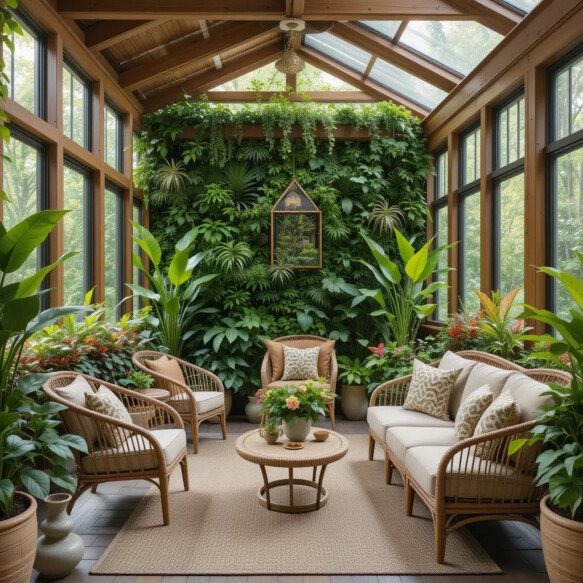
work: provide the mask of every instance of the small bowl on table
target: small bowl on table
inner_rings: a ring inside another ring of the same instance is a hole
[[[320,430],[321,431],[317,431],[313,432],[314,438],[319,442],[323,442],[327,440],[329,436],[330,435],[328,431]]]

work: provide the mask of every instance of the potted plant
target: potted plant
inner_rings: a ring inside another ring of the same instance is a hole
[[[338,379],[342,382],[341,389],[341,405],[342,411],[347,420],[363,420],[366,416],[368,404],[367,391],[367,385],[372,373],[371,368],[366,366],[366,361],[361,361],[358,357],[353,359],[347,356],[340,356],[338,359]]]
[[[282,435],[283,431],[275,419],[268,418],[265,423],[260,429],[259,432],[260,436],[264,438],[267,443],[271,445],[275,444],[280,436]]]
[[[6,275],[16,273],[47,237],[66,211],[46,210],[28,217],[7,231],[0,222],[0,324],[0,558],[0,582],[28,583],[35,556],[37,528],[35,498],[45,498],[49,493],[51,483],[74,492],[77,481],[66,467],[72,448],[86,452],[86,444],[81,437],[73,435],[60,435],[56,429],[60,423],[57,414],[66,408],[56,403],[40,402],[34,398],[46,375],[19,375],[19,357],[26,342],[31,336],[69,314],[81,312],[86,308],[53,308],[40,313],[40,295],[37,291],[48,272],[73,254],[66,254],[53,264],[46,266],[27,278],[11,283],[6,282]]]
[[[311,424],[317,422],[325,413],[326,402],[335,397],[334,393],[327,390],[318,382],[311,380],[305,384],[297,385],[289,385],[278,388],[257,391],[256,395],[262,406],[262,414],[268,418],[282,423],[284,435],[291,441],[304,441],[311,430]]]
[[[119,381],[120,385],[131,388],[137,391],[146,389],[151,388],[154,383],[154,380],[152,376],[148,374],[141,371],[131,370],[126,371],[128,374],[126,378]]]
[[[549,576],[552,582],[579,581],[583,572],[583,307],[583,280],[570,273],[545,267],[538,270],[554,278],[572,298],[574,305],[567,316],[563,317],[549,311],[526,306],[522,317],[541,322],[555,329],[557,335],[525,336],[525,340],[543,341],[547,342],[548,350],[532,354],[536,358],[542,358],[571,374],[572,380],[569,388],[551,384],[548,394],[552,403],[545,406],[538,425],[533,429],[531,438],[516,440],[510,444],[509,453],[514,453],[526,444],[542,443],[542,451],[537,458],[538,471],[536,478],[539,485],[548,488],[548,493],[541,502],[541,532],[543,551]],[[583,269],[583,253],[574,252],[577,257]]]
[[[256,424],[260,423],[261,419],[262,411],[262,405],[257,392],[253,391],[252,393],[247,395],[248,402],[245,406],[245,412],[247,419],[250,423]]]

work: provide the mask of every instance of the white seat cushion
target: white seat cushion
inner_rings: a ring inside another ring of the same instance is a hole
[[[542,414],[541,406],[551,403],[550,396],[543,396],[543,393],[549,391],[549,387],[545,384],[534,380],[523,374],[515,371],[508,379],[503,388],[503,394],[510,393],[519,406],[521,415],[520,422],[532,421]]]
[[[133,435],[118,447],[95,451],[91,454],[82,458],[82,468],[88,473],[93,474],[127,472],[154,469],[158,467],[158,458],[150,442],[140,435]],[[163,449],[165,461],[170,465],[176,458],[186,447],[186,435],[184,429],[162,429],[149,431],[151,435],[158,441]]]
[[[440,445],[443,446],[450,446],[456,443],[455,429],[452,427],[391,427],[386,430],[385,439],[388,446],[397,459],[404,463],[406,453],[411,447]]]
[[[195,391],[194,395],[197,405],[197,412],[200,415],[224,406],[224,393],[220,391]],[[182,393],[169,399],[167,403],[180,413],[190,413],[190,402],[186,393]]]
[[[367,413],[367,421],[370,427],[379,438],[385,438],[386,428],[393,427],[405,426],[412,427],[454,427],[453,421],[439,419],[426,414],[415,411],[407,410],[400,406],[378,406],[373,407],[369,407]]]
[[[520,473],[516,482],[514,477],[517,471],[511,466],[505,468],[491,461],[472,456],[467,460],[465,451],[455,455],[447,471],[453,475],[446,480],[445,497],[470,500],[483,499],[489,500],[494,499],[499,501],[512,499],[514,501],[527,498],[534,487],[532,477]],[[441,459],[450,446],[417,446],[408,449],[405,458],[405,467],[421,488],[431,495],[435,494],[437,472]],[[462,474],[463,478],[457,479],[456,474]],[[488,479],[486,474],[491,474],[493,479]]]
[[[457,378],[454,384],[449,401],[449,414],[452,419],[455,419],[462,401],[463,392],[469,376],[477,362],[462,357],[451,351],[447,351],[440,362],[438,368],[444,370],[461,369],[462,371]]]

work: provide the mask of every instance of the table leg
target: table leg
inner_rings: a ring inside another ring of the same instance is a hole
[[[265,491],[265,498],[267,503],[267,507],[270,511],[271,507],[270,496],[270,488],[267,476],[267,473],[264,465],[260,465],[260,467],[262,474],[264,483]]]
[[[318,510],[320,506],[320,502],[322,491],[322,486],[324,474],[326,469],[327,465],[322,465],[318,482],[317,495],[316,503],[316,507]]]
[[[294,505],[293,481],[293,469],[291,466],[289,469],[289,492],[290,506],[293,507]]]
[[[316,481],[317,471],[317,466],[314,466],[313,468],[312,481]]]

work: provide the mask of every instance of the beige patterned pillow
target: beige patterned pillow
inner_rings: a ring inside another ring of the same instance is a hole
[[[96,393],[84,395],[87,407],[96,412],[126,423],[133,424],[132,418],[121,400],[109,389],[101,385]],[[128,438],[131,432],[126,429],[109,425],[101,425],[103,433],[103,437],[107,443],[113,447],[118,447]]]
[[[455,418],[455,434],[458,441],[471,437],[474,433],[477,424],[486,410],[492,402],[494,397],[488,384],[471,393],[462,403]]]
[[[449,420],[448,408],[450,395],[456,380],[463,369],[441,370],[425,364],[415,358],[412,377],[404,405],[404,409],[418,411],[443,420]]]
[[[474,436],[478,436],[517,424],[520,420],[520,407],[510,394],[502,394],[491,403],[478,422],[474,432]],[[488,459],[495,456],[498,457],[499,451],[499,447],[492,447],[496,442],[479,443],[475,449],[475,455]]]
[[[284,363],[284,369],[281,381],[293,380],[317,379],[319,375],[318,372],[318,363],[320,347],[316,347],[301,349],[283,345]]]

